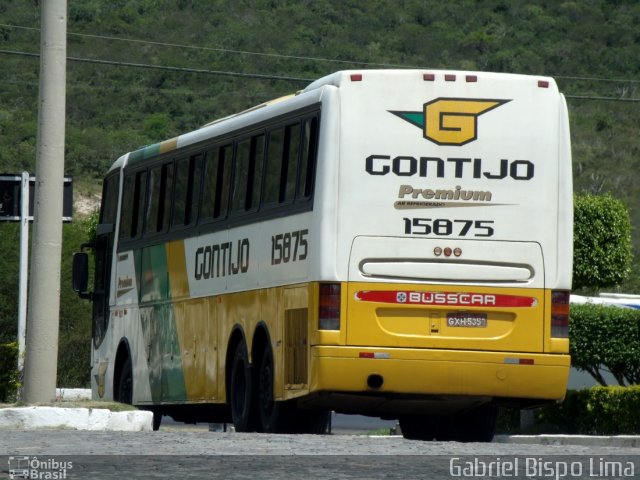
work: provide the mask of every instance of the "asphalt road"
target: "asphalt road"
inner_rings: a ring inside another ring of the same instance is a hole
[[[280,435],[225,433],[183,430],[140,433],[123,432],[53,431],[3,431],[0,435],[0,478],[9,478],[10,468],[15,478],[150,479],[168,478],[245,479],[370,479],[403,479],[504,478],[543,479],[586,478],[640,478],[640,448],[603,446],[496,443],[419,442],[406,440],[398,436],[338,435]],[[26,470],[30,477],[15,476]]]

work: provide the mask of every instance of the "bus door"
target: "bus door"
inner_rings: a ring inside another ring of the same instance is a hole
[[[93,298],[93,336],[96,349],[103,340],[107,328],[109,316],[109,305],[112,257],[113,247],[113,238],[114,228],[113,224],[99,224],[96,240],[95,259],[95,276]]]

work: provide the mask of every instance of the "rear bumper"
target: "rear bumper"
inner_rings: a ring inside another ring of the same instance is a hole
[[[378,397],[405,395],[413,397],[428,396],[456,397],[463,396],[493,399],[560,401],[565,397],[570,365],[570,355],[560,355],[425,349],[348,347],[340,346],[316,346],[311,348],[311,372],[310,393],[348,393],[370,395]],[[372,375],[379,375],[384,380],[380,388],[368,387],[368,378]],[[374,354],[376,358],[359,358],[364,354]]]

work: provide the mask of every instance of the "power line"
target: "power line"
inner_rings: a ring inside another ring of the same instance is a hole
[[[591,96],[573,95],[565,95],[565,98],[571,99],[584,100],[594,100],[596,101],[600,100],[609,101],[628,102],[635,103],[640,102],[640,99],[633,99],[614,97]]]
[[[570,76],[553,76],[553,78],[558,79],[562,79],[584,81],[606,82],[629,83],[640,83],[640,80],[630,79],[624,79],[604,78],[592,77]]]
[[[106,65],[149,69],[169,71],[185,73],[192,73],[212,75],[267,80],[287,81],[307,85],[317,79],[311,79],[296,77],[283,76],[216,70],[212,70],[165,66],[126,62],[121,62],[73,57],[66,57],[70,61]],[[565,98],[577,100],[609,101],[633,103],[640,102],[640,99],[632,99],[616,97],[580,95],[575,95],[565,94]],[[32,57],[40,57],[39,53],[24,52],[7,50],[0,49],[0,54],[5,54]]]
[[[331,59],[319,57],[314,57],[255,52],[214,47],[198,46],[191,45],[126,38],[102,35],[77,33],[68,31],[67,35],[74,36],[137,43],[159,46],[187,49],[210,51],[222,53],[226,53],[275,58],[311,61],[336,63],[352,65],[385,67],[404,68],[424,68],[422,67],[395,64],[355,61],[344,60],[338,59]],[[7,24],[0,24],[0,27],[5,27],[28,30],[34,30],[39,31],[40,28],[19,26]]]
[[[67,35],[82,37],[144,44],[177,48],[210,51],[245,55],[287,59],[324,62],[353,65],[404,68],[426,68],[423,66],[418,66],[383,63],[355,61],[317,57],[278,54],[276,53],[264,53],[230,49],[182,44],[135,39],[112,36],[91,34],[77,33],[68,31]],[[625,79],[594,77],[555,75],[549,75],[556,79],[584,81],[628,83],[640,83],[640,79]],[[4,27],[36,31],[41,30],[38,28],[13,25],[0,23],[0,27]]]
[[[218,70],[195,69],[193,68],[165,66],[146,64],[103,60],[74,57],[68,56],[67,60],[71,61],[106,65],[141,68],[179,72],[224,76],[227,76],[265,80],[273,80],[286,81],[298,83],[308,84],[315,80],[296,77],[269,75],[264,74],[248,73]],[[0,49],[0,53],[4,54],[33,57],[39,57],[40,53],[35,53],[5,50]]]

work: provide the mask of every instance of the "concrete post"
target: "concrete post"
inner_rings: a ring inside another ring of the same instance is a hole
[[[66,42],[67,0],[46,0],[41,3],[41,43],[38,122],[34,219],[27,315],[27,330],[23,398],[26,403],[48,402],[55,399],[56,387],[59,318],[62,229],[65,123],[66,68]]]

